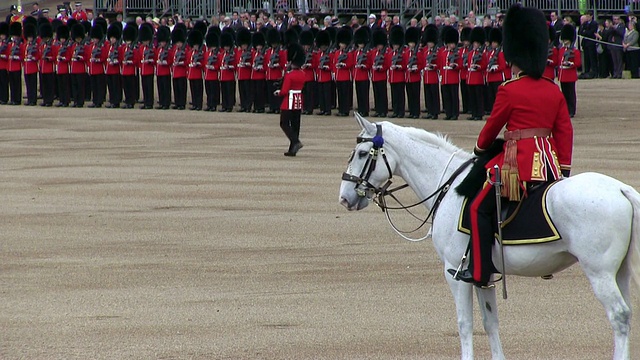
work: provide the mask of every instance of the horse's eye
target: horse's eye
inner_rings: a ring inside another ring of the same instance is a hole
[[[358,152],[358,154],[359,158],[363,158],[368,155],[368,151],[362,150]]]

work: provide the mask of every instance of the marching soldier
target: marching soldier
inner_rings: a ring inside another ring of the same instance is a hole
[[[370,43],[370,28],[365,26],[357,29],[354,34],[354,42],[357,47],[354,51],[354,57],[355,61],[354,70],[354,78],[358,112],[365,117],[369,117],[370,105],[370,81],[369,74],[371,67],[371,59],[368,54],[369,50],[368,44]]]
[[[205,89],[207,96],[207,106],[204,111],[216,111],[217,106],[220,104],[220,92],[219,71],[222,60],[219,53],[219,36],[220,32],[218,27],[210,27],[205,38],[207,48],[205,61],[204,78]],[[264,86],[261,90],[264,92]]]
[[[86,53],[87,48],[84,43],[85,31],[84,26],[78,23],[77,23],[72,26],[71,31],[72,40],[74,41],[70,48],[71,56],[70,71],[71,92],[74,103],[73,107],[83,107],[85,100],[85,91],[86,69],[87,60],[90,55]]]
[[[6,22],[0,22],[0,105],[6,105],[9,101],[9,80],[7,68],[8,68],[8,63],[10,43],[9,34],[9,24]]]
[[[160,26],[157,31],[156,37],[157,43],[155,50],[156,74],[156,78],[158,94],[158,105],[155,109],[169,110],[171,105],[171,72],[174,56],[173,52],[169,43],[171,39],[171,32],[168,26]]]
[[[500,29],[495,28],[491,30],[490,35],[491,48],[487,53],[487,57],[486,61],[487,65],[486,74],[486,81],[488,85],[489,95],[489,106],[488,111],[491,113],[499,85],[506,81],[505,71],[507,70],[507,66],[501,46],[502,40],[502,33]]]
[[[109,93],[109,103],[108,108],[120,108],[120,104],[122,101],[122,91],[121,70],[119,53],[121,44],[121,36],[122,34],[121,25],[114,23],[107,29],[107,37],[109,42],[106,49],[107,54],[106,69],[105,68],[107,86]]]
[[[220,68],[220,83],[222,99],[222,103],[219,112],[232,112],[235,103],[236,85],[235,71],[236,67],[236,60],[234,46],[234,39],[231,31],[223,31],[220,38],[221,53],[220,54],[222,61]]]
[[[405,36],[403,28],[397,24],[390,31],[389,40],[392,47],[391,52],[392,55],[391,62],[389,69],[389,79],[391,90],[391,95],[392,115],[388,116],[391,118],[402,118],[405,114],[405,71],[408,61],[404,48]]]
[[[388,52],[386,31],[381,29],[377,29],[372,32],[373,45],[375,49],[369,52],[371,67],[371,78],[374,96],[374,105],[376,113],[372,117],[386,117],[388,112],[387,76],[387,73],[391,65],[391,60],[392,56],[390,50]]]
[[[463,65],[460,71],[460,89],[462,108],[462,113],[465,114],[469,113],[469,92],[466,80],[467,80],[468,62],[467,56],[470,48],[470,38],[471,28],[465,26],[460,33],[460,38],[461,46],[459,47],[460,55],[459,55],[462,60]]]
[[[266,93],[266,78],[265,55],[266,51],[265,46],[266,45],[264,33],[259,31],[255,31],[252,36],[252,42],[253,46],[252,55],[251,84],[251,90],[253,93],[252,100],[253,98],[253,112],[258,113],[264,113],[265,109]]]
[[[317,84],[315,80],[315,75],[312,62],[314,54],[314,47],[313,49],[314,37],[313,32],[309,30],[305,30],[300,33],[300,44],[305,52],[305,61],[301,68],[305,74],[305,82],[303,92],[303,109],[302,114],[307,115],[312,114],[316,96],[316,90]]]
[[[549,29],[549,34],[550,36],[547,63],[544,74],[543,76],[553,80],[555,79],[556,69],[558,62],[558,49],[554,43],[556,39],[556,33],[555,28],[550,26]]]
[[[407,101],[409,113],[409,117],[413,119],[418,119],[420,116],[420,92],[421,70],[424,66],[423,59],[419,54],[418,45],[421,35],[420,29],[416,27],[411,27],[406,30],[405,36],[407,45],[405,57],[407,58],[407,63],[405,75]]]
[[[302,91],[304,86],[306,76],[300,68],[305,63],[305,53],[303,48],[293,41],[288,47],[287,52],[287,59],[291,68],[285,75],[283,81],[281,89],[275,91],[275,95],[282,98],[280,118],[280,126],[290,142],[288,151],[283,154],[286,156],[296,156],[297,153],[303,146],[299,139],[300,125],[300,119],[303,103]]]
[[[315,40],[317,49],[313,59],[313,68],[315,69],[318,86],[319,107],[320,111],[317,115],[323,115],[327,116],[331,115],[331,53],[329,49],[330,41],[330,35],[325,29],[317,33]]]
[[[35,106],[37,101],[37,90],[38,68],[38,63],[40,59],[39,47],[37,40],[37,30],[34,24],[29,23],[24,26],[24,33],[25,43],[23,47],[23,56],[22,54],[24,72],[24,76],[27,95],[27,99],[26,106]]]
[[[426,119],[438,119],[440,111],[440,96],[438,70],[438,50],[436,47],[438,40],[438,30],[436,26],[430,23],[426,28],[422,40],[424,47],[421,56],[424,67],[423,75],[425,104],[427,109],[427,115],[422,117]]]
[[[156,62],[155,50],[152,43],[154,34],[154,30],[151,24],[145,23],[140,26],[138,37],[139,41],[138,50],[138,57],[140,60],[139,74],[141,79],[143,100],[143,104],[139,109],[153,109],[154,101],[154,78]]]
[[[341,27],[336,36],[338,47],[333,53],[331,63],[333,78],[335,79],[338,98],[338,111],[337,116],[348,116],[352,103],[353,94],[352,93],[353,86],[352,81],[352,75],[351,71],[356,60],[352,57],[353,53],[346,48],[352,42],[352,32],[350,27]]]
[[[467,79],[466,83],[469,91],[469,108],[471,115],[467,120],[482,120],[484,115],[484,100],[485,78],[484,71],[486,68],[486,60],[483,54],[483,45],[485,41],[485,33],[481,27],[474,27],[470,34],[471,48],[467,55]]]
[[[251,84],[252,62],[251,36],[251,32],[247,29],[243,27],[238,30],[237,37],[238,48],[236,50],[235,59],[237,66],[237,75],[240,106],[239,112],[248,112],[251,110],[252,98]]]
[[[576,92],[575,87],[578,79],[577,70],[581,65],[581,52],[573,46],[576,34],[574,25],[569,24],[565,24],[561,30],[560,38],[562,42],[562,46],[559,50],[558,55],[558,60],[559,64],[558,71],[558,78],[568,109],[570,117],[574,117],[576,112]]]
[[[91,108],[101,108],[105,100],[106,94],[105,64],[107,61],[108,56],[107,45],[103,40],[104,36],[103,29],[100,25],[94,25],[91,30],[91,42],[88,46],[87,54],[90,54],[89,69],[90,80],[93,97],[93,103],[87,106]]]
[[[459,94],[460,70],[462,67],[462,59],[460,59],[460,54],[457,46],[459,39],[459,35],[456,29],[450,26],[443,28],[443,38],[446,48],[440,52],[438,58],[441,80],[441,88],[443,105],[446,115],[445,120],[458,120],[459,112]]]
[[[173,56],[171,63],[172,67],[174,98],[174,102],[173,109],[182,110],[186,109],[187,87],[187,71],[186,54],[187,50],[185,45],[186,37],[186,30],[182,27],[175,26],[171,36],[173,47],[171,52]]]
[[[139,87],[136,75],[137,65],[140,61],[135,43],[138,33],[138,27],[134,24],[128,24],[123,30],[123,39],[124,43],[121,46],[119,52],[121,67],[121,72],[124,94],[124,102],[123,109],[133,109],[134,106],[137,100],[137,93],[136,89]]]
[[[41,106],[52,107],[55,94],[55,63],[57,55],[56,48],[53,43],[53,27],[48,21],[42,24],[39,29],[41,39],[40,50],[41,55],[39,64],[41,81],[40,85],[43,101]]]
[[[8,57],[8,63],[7,67],[8,71],[9,85],[11,95],[9,105],[20,105],[22,102],[22,59],[24,52],[24,48],[22,40],[22,22],[12,22],[10,26],[10,31],[11,41],[7,49]]]
[[[55,105],[58,107],[68,107],[70,103],[70,96],[71,92],[70,81],[70,65],[72,53],[72,48],[73,44],[70,38],[70,33],[68,25],[60,25],[56,30],[57,43],[55,46],[55,52],[57,53],[56,60],[57,85],[58,87],[58,97],[59,103]]]
[[[283,75],[284,66],[286,61],[286,51],[282,49],[280,45],[281,41],[280,34],[275,28],[270,28],[267,32],[267,41],[270,47],[266,52],[265,59],[267,63],[266,76],[266,82],[267,96],[270,109],[267,113],[279,113],[280,109],[280,99],[274,95],[277,84],[281,82]]]
[[[188,64],[188,72],[187,76],[191,92],[192,106],[189,110],[198,111],[202,110],[203,102],[203,81],[204,55],[203,43],[204,37],[201,31],[194,28],[190,31],[187,39],[189,47],[189,51],[187,53],[186,61]]]

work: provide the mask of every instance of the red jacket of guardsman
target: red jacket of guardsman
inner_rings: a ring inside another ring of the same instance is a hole
[[[370,50],[369,54],[371,66],[371,82],[383,81],[387,81],[387,74],[389,69],[391,65],[392,54],[390,49],[386,47],[385,48]]]
[[[128,76],[135,75],[138,64],[140,62],[139,53],[133,43],[125,43],[120,46],[119,52],[119,60],[121,64],[121,74],[124,76]]]
[[[168,44],[164,46],[156,46],[154,50],[156,74],[156,76],[170,76],[174,57],[173,50]]]
[[[356,60],[352,57],[353,53],[345,49],[344,50],[338,49],[331,54],[331,68],[334,80],[337,81],[352,81],[352,74],[351,72]]]
[[[438,57],[438,66],[440,70],[441,84],[445,85],[460,84],[460,70],[462,67],[462,60],[459,55],[459,49],[444,49],[439,52]]]
[[[405,56],[407,60],[407,64],[405,74],[405,82],[410,83],[421,82],[421,70],[424,66],[423,57],[419,55],[422,52],[418,50],[417,47],[412,48],[408,46],[405,51]]]
[[[71,58],[70,71],[71,74],[86,74],[87,63],[88,63],[91,54],[89,50],[87,45],[78,42],[74,42],[71,48],[71,52],[72,54]]]
[[[578,79],[577,70],[581,65],[581,55],[580,50],[576,49],[577,48],[563,46],[559,49],[558,54],[558,80],[561,82],[576,82]]]
[[[55,69],[57,54],[57,48],[52,41],[44,42],[41,42],[39,47],[41,56],[40,55],[39,67],[41,74],[50,74],[55,73]]]
[[[364,48],[359,48],[354,51],[354,57],[355,61],[354,68],[353,72],[355,81],[369,81],[370,77],[371,65],[371,58],[368,53],[370,52]]]
[[[219,81],[236,81],[235,75],[236,63],[235,51],[232,47],[231,49],[227,50],[222,49],[218,56],[221,56],[220,74]]]
[[[10,46],[10,42],[8,38],[5,39],[1,41],[0,42],[0,70],[7,70],[8,66],[9,54]]]
[[[485,85],[485,76],[484,72],[486,68],[486,59],[483,55],[483,51],[482,47],[477,49],[472,49],[468,52],[467,57],[467,79],[466,81],[467,85]]]
[[[219,74],[220,66],[222,62],[219,52],[219,48],[212,47],[208,47],[205,53],[204,66],[204,81],[215,81],[219,80]]]
[[[102,51],[107,51],[107,58],[105,64],[105,73],[108,75],[116,75],[121,73],[121,69],[119,55],[119,50],[120,46],[117,42],[113,44],[109,42]]]
[[[180,48],[175,44],[171,52],[173,58],[172,61],[172,74],[173,78],[186,78],[187,74],[188,63],[186,62],[186,58],[188,50],[187,46],[183,44]]]
[[[152,45],[140,44],[137,49],[138,53],[138,57],[140,60],[139,65],[140,71],[140,75],[143,76],[154,75],[156,71],[156,58],[155,60],[156,55],[154,47]]]
[[[70,74],[70,67],[72,52],[72,47],[73,43],[69,40],[62,43],[57,41],[55,45],[57,55],[56,60],[56,73],[59,75],[66,74]]]
[[[7,70],[10,72],[22,71],[22,64],[24,53],[25,44],[20,40],[18,42],[14,41],[11,41],[8,47],[8,61]]]
[[[389,70],[389,83],[400,83],[405,82],[405,71],[407,66],[408,60],[407,54],[404,49],[405,48],[401,47],[396,50],[391,49],[391,62]]]
[[[459,55],[462,60],[462,65],[463,65],[460,69],[460,75],[461,81],[465,81],[466,82],[468,74],[467,73],[468,69],[467,64],[468,66],[468,55],[470,50],[469,48],[465,46],[461,46],[459,49]]]
[[[205,55],[206,49],[200,45],[200,48],[198,49],[191,48],[187,54],[187,58],[186,60],[188,64],[188,72],[187,76],[188,80],[201,80],[203,77],[203,71],[205,64]]]
[[[282,79],[283,75],[284,68],[286,64],[287,56],[287,52],[278,46],[277,48],[271,47],[267,50],[265,54],[266,72],[266,79],[273,81]]]
[[[105,65],[108,58],[108,42],[97,41],[99,42],[92,42],[87,45],[87,51],[90,55],[89,64],[89,74],[92,75],[105,74]]]
[[[498,91],[491,115],[479,135],[476,146],[478,150],[488,149],[505,125],[507,131],[549,129],[550,136],[523,136],[517,143],[517,172],[520,182],[533,181],[546,181],[548,172],[554,173],[555,178],[561,178],[560,170],[565,169],[569,170],[571,166],[573,142],[573,130],[565,99],[558,86],[551,80],[546,78],[536,79],[523,75],[499,85]],[[490,168],[497,164],[504,170],[505,153],[503,152],[486,165]],[[545,168],[547,163],[552,168]]]
[[[555,70],[558,65],[558,49],[552,44],[550,44],[548,57],[547,60],[546,66],[543,75],[544,76],[550,79],[554,79],[555,77]]]
[[[486,82],[505,82],[508,78],[505,74],[505,70],[507,70],[507,65],[501,47],[497,47],[499,48],[494,48],[486,52]]]
[[[283,97],[280,110],[301,110],[303,106],[303,100],[302,91],[307,77],[301,69],[293,69],[285,74],[280,92],[280,96]]]
[[[80,22],[89,20],[88,19],[87,16],[87,13],[83,10],[77,11],[77,10],[72,13],[71,18],[72,18]]]
[[[439,83],[438,74],[438,64],[437,60],[438,56],[438,49],[434,47],[432,48],[425,47],[419,54],[419,58],[421,58],[421,62],[424,66],[423,69],[423,80],[424,84],[429,84],[431,85]]]
[[[313,66],[313,61],[314,53],[313,49],[310,48],[305,51],[305,63],[302,65],[301,69],[305,74],[305,80],[308,81],[315,81],[315,72]]]
[[[266,80],[266,64],[265,59],[266,49],[263,48],[259,50],[254,48],[252,51],[252,59],[251,80]]]
[[[237,65],[237,80],[251,80],[252,64],[252,50],[248,47],[245,51],[240,48],[236,48],[235,53],[235,61]]]
[[[23,71],[25,75],[30,74],[34,74],[38,72],[38,65],[40,58],[40,54],[38,42],[35,39],[32,41],[24,44],[23,49],[23,54],[22,58],[24,63],[23,66]]]
[[[316,77],[316,81],[320,83],[330,82],[332,80],[331,65],[331,54],[329,50],[319,50],[314,54],[313,61],[313,68],[315,69]]]

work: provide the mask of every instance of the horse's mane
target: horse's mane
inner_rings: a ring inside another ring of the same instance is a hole
[[[460,150],[460,148],[453,144],[446,135],[438,132],[436,133],[432,133],[422,129],[411,127],[405,127],[399,126],[391,123],[387,123],[393,125],[397,128],[396,129],[400,130],[410,137],[410,138],[419,142],[425,143],[428,145],[437,147],[442,148],[447,151],[452,153]]]

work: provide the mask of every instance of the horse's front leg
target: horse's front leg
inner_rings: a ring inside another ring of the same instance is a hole
[[[499,334],[499,326],[498,313],[495,288],[486,289],[476,288],[476,292],[479,306],[483,317],[483,325],[489,339],[492,355],[492,359],[496,360],[500,360],[504,359],[504,356]]]
[[[447,269],[453,266],[449,264],[445,265],[445,276],[452,292],[456,306],[458,328],[461,345],[461,360],[470,360],[474,358],[473,349],[473,300],[472,285],[453,279],[451,275],[446,270]]]

